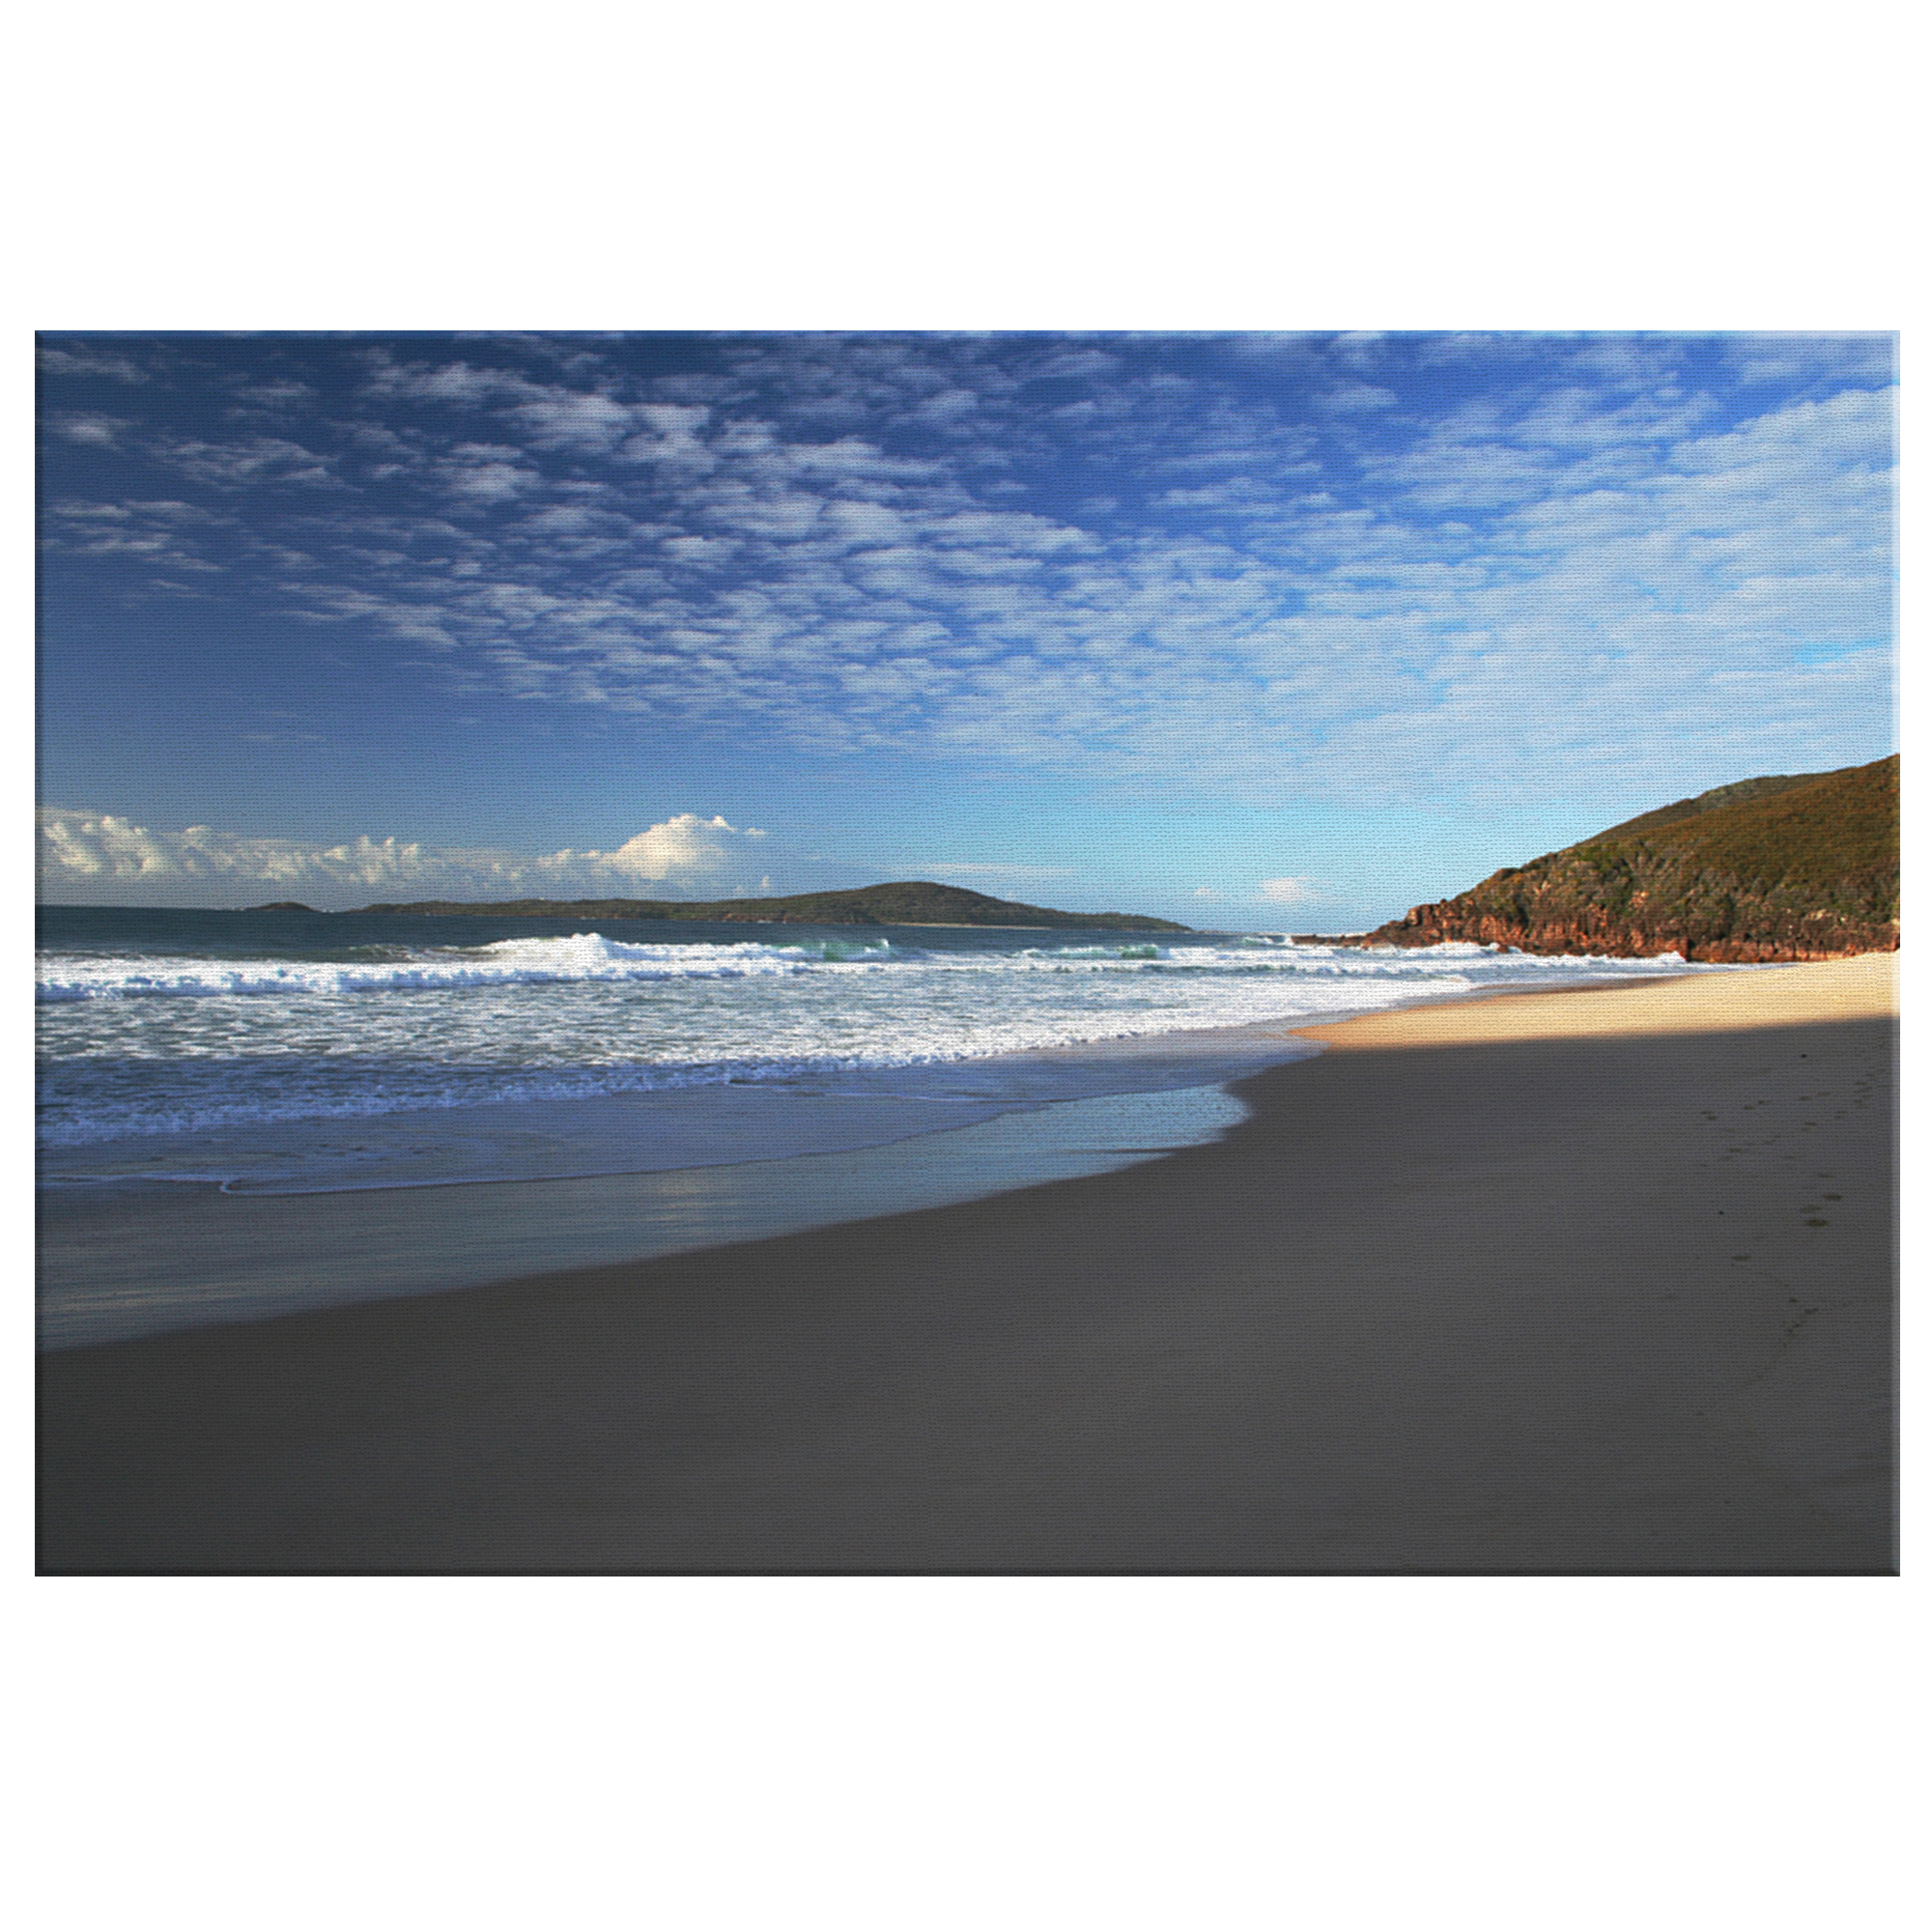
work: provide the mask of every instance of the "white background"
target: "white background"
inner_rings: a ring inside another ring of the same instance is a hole
[[[1861,1927],[1900,1924],[1926,1712],[1907,1626],[1923,1541],[1908,1507],[1905,1579],[32,1579],[26,944],[32,790],[30,459],[12,464],[8,894],[15,914],[14,1257],[8,1605],[21,1841],[10,1866],[33,1927],[762,1926]],[[728,10],[389,4],[274,10],[189,3],[41,11],[11,34],[11,446],[29,448],[34,327],[880,327],[1903,328],[1909,451],[1924,236],[1911,14],[1896,5],[1226,7],[742,5]],[[1916,1217],[1907,1227],[1907,1383],[1916,1355]],[[1926,1171],[1911,1110],[1905,1170]]]

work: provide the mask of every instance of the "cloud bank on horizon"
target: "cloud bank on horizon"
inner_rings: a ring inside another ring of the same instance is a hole
[[[741,833],[690,808],[700,797],[796,833],[794,891],[821,883],[804,857],[837,817],[776,825],[773,774],[861,773],[927,798],[960,785],[958,877],[1082,878],[1098,831],[1047,843],[965,795],[1008,777],[1151,846],[1162,810],[1469,812],[1642,805],[1752,773],[1857,763],[1893,749],[1893,343],[1889,336],[640,335],[599,337],[43,337],[43,657],[48,792],[87,803],[43,826],[43,855],[59,896],[176,889],[184,880],[395,882],[412,866],[453,882],[710,879]],[[1324,864],[1273,836],[1174,878],[1174,893],[1297,903]],[[516,858],[530,784],[491,779],[506,742],[535,748],[567,837],[649,823],[630,843]],[[647,775],[637,805],[573,808],[586,747]],[[189,825],[170,744],[222,776],[228,831]],[[462,839],[428,839],[419,821],[436,769],[467,816]],[[846,817],[847,871],[880,816],[871,802]],[[324,811],[293,770],[341,766]],[[307,822],[314,838],[263,838],[246,828]]]
[[[613,895],[696,898],[693,881],[713,881],[733,866],[751,863],[764,832],[687,812],[644,830],[612,851],[565,849],[537,857],[500,850],[447,850],[368,834],[325,849],[287,838],[249,838],[202,826],[159,833],[112,814],[43,807],[39,813],[42,885],[68,888],[108,903],[125,902],[129,889],[212,885],[224,899],[269,888],[314,893],[327,910],[363,903],[378,891],[405,890],[414,897]],[[729,889],[738,896],[753,895],[740,883]]]

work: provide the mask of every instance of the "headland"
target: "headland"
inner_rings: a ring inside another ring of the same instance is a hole
[[[712,901],[614,898],[562,900],[530,898],[501,901],[428,901],[374,904],[359,910],[373,914],[549,919],[654,920],[868,926],[898,925],[1184,933],[1192,928],[1171,921],[1120,912],[1074,913],[1001,899],[962,888],[927,881],[899,881],[859,889],[766,897],[739,897]],[[311,910],[286,906],[253,910]]]
[[[1523,865],[1507,867],[1454,898],[1418,906],[1368,935],[1365,944],[1426,947],[1449,941],[1506,946],[1531,952],[1647,957],[1669,952],[1698,962],[1771,963],[1846,957],[1897,948],[1900,928],[1900,757],[1827,773],[1759,776],[1673,802]]]

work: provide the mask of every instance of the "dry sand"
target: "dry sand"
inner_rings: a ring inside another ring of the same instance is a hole
[[[696,1254],[54,1354],[41,1361],[42,1569],[55,1571],[1891,1572],[1894,1560],[1895,957],[1877,955],[1781,970],[1436,1006],[1307,1030],[1333,1050],[1241,1084],[1254,1117],[1218,1143],[1114,1174]]]

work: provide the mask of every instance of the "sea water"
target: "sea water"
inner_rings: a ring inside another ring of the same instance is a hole
[[[1281,934],[1166,934],[398,916],[44,908],[40,919],[37,997],[43,1340],[70,1341],[422,1285],[445,1285],[555,1265],[694,1246],[1112,1167],[1216,1135],[1242,1114],[1224,1083],[1316,1049],[1291,1027],[1474,991],[1685,972],[1682,961],[1534,956],[1463,944],[1404,951],[1297,944]],[[160,1207],[159,1196],[391,1196],[435,1190],[444,1206],[347,1203],[275,1223],[237,1208]],[[112,1231],[198,1214],[156,1244]],[[498,1226],[482,1208],[487,1181],[515,1208]],[[262,1229],[302,1230],[279,1260]],[[167,1241],[198,1251],[194,1268],[164,1261]],[[524,1254],[513,1232],[549,1227],[541,1246]],[[529,1187],[573,1186],[572,1211]],[[114,1270],[134,1252],[156,1251],[124,1280]],[[594,1177],[629,1177],[593,1197],[583,1190]]]

